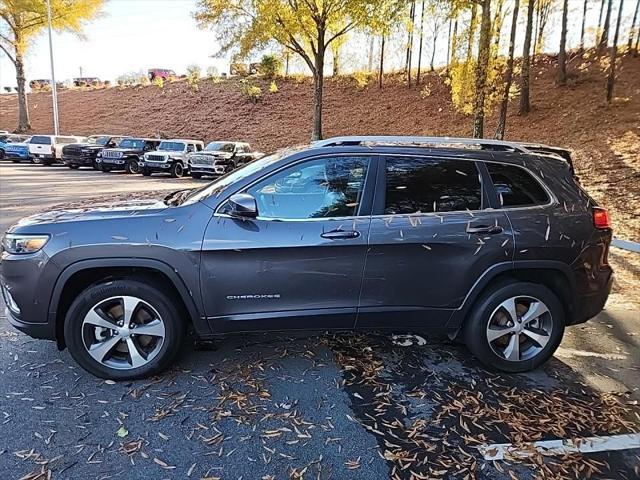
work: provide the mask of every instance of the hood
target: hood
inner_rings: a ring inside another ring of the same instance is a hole
[[[100,145],[95,144],[83,143],[74,143],[72,144],[68,144],[63,147],[63,149],[67,147],[78,148],[86,149],[99,150],[103,149],[104,147]]]
[[[133,152],[137,152],[141,151],[134,148],[109,148],[107,149],[103,149],[103,152],[109,151],[114,152],[129,153]]]
[[[76,208],[57,210],[36,214],[22,219],[15,225],[9,229],[9,232],[13,232],[15,228],[36,225],[54,224],[66,222],[74,222],[113,218],[146,215],[158,213],[168,208],[166,204],[160,200],[151,199],[149,200],[133,200],[100,204],[96,204],[86,208]]]
[[[208,151],[202,150],[204,151],[197,152],[192,155],[203,155],[207,156],[224,157],[228,157],[232,156],[232,153],[224,151]]]

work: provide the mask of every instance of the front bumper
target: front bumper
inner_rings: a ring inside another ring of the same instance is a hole
[[[211,175],[213,176],[222,175],[226,172],[227,166],[218,164],[216,165],[193,165],[193,163],[190,167],[190,173],[198,173],[204,175]]]
[[[21,319],[17,318],[9,308],[5,307],[5,315],[11,325],[18,330],[33,338],[40,339],[55,340],[56,338],[54,325],[51,323],[32,323],[24,321]]]
[[[172,166],[172,162],[160,162],[146,161],[139,162],[140,169],[141,168],[154,172],[168,172]]]
[[[106,159],[103,157],[100,163],[103,167],[109,168],[113,170],[125,169],[126,167],[126,160],[124,159],[112,159],[110,158]]]
[[[76,156],[67,156],[63,155],[62,160],[65,165],[93,166],[94,162],[94,157]]]

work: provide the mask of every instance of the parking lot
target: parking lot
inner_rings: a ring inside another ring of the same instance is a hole
[[[52,342],[36,341],[14,330],[0,312],[0,479],[92,478],[152,479],[177,478],[242,479],[318,478],[322,479],[445,478],[635,478],[640,476],[640,448],[558,456],[537,455],[504,461],[485,461],[481,447],[493,444],[579,438],[640,432],[640,311],[618,293],[600,315],[586,324],[570,328],[556,356],[540,370],[517,376],[485,371],[462,347],[441,337],[395,337],[391,333],[362,335],[349,333],[292,335],[263,334],[230,336],[214,344],[186,345],[176,366],[164,375],[143,381],[121,383],[99,380],[80,369],[66,351],[60,352]],[[185,178],[151,177],[0,162],[0,228],[2,232],[21,217],[57,206],[68,206],[155,195],[206,183]]]

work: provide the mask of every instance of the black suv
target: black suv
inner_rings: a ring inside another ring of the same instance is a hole
[[[62,149],[62,160],[65,165],[72,169],[77,169],[82,166],[92,167],[98,170],[99,164],[95,161],[104,148],[113,148],[117,147],[123,137],[103,134],[101,135],[94,135],[87,137],[87,142],[65,145]]]
[[[607,214],[577,185],[567,152],[542,146],[484,140],[414,137],[344,137],[317,142],[308,148],[286,150],[258,159],[201,188],[174,192],[165,198],[29,216],[10,229],[4,238],[0,279],[11,323],[33,337],[55,339],[61,348],[67,346],[78,363],[97,376],[116,379],[139,378],[169,366],[182,344],[188,329],[205,338],[229,332],[264,330],[386,329],[423,331],[439,330],[464,340],[475,356],[490,367],[514,373],[535,368],[553,355],[567,326],[586,321],[602,310],[612,285],[612,271],[606,260],[612,233]]]
[[[101,172],[110,172],[114,170],[124,170],[128,173],[139,173],[140,169],[140,164],[145,153],[153,151],[157,149],[161,141],[160,139],[140,138],[127,137],[121,140],[117,148],[106,148],[99,153],[96,161],[100,166]]]

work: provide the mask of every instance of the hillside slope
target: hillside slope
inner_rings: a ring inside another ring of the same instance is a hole
[[[85,134],[107,132],[154,136],[159,133],[172,137],[247,140],[263,151],[308,142],[310,136],[312,92],[309,79],[277,81],[279,93],[269,93],[268,84],[257,80],[263,91],[263,98],[255,105],[242,94],[237,79],[215,83],[202,79],[196,92],[185,82],[168,83],[163,89],[153,86],[102,89],[87,91],[63,91],[59,93],[61,129],[64,133]],[[577,169],[584,185],[597,200],[612,210],[617,235],[636,240],[640,238],[640,119],[640,58],[625,57],[620,68],[613,105],[607,108],[603,101],[605,76],[598,63],[579,65],[579,58],[571,64],[572,78],[568,87],[560,88],[553,85],[553,66],[549,58],[540,59],[533,69],[532,96],[534,110],[527,116],[519,117],[513,112],[517,107],[514,102],[507,126],[507,139],[542,142],[569,147],[573,150]],[[424,75],[423,84],[429,85],[430,94],[424,99],[420,87],[407,88],[400,77],[389,77],[381,91],[374,83],[359,91],[353,78],[326,79],[324,136],[352,134],[400,134],[468,136],[471,130],[471,119],[456,112],[452,106],[448,89],[437,74]],[[51,99],[49,93],[33,93],[29,99],[33,131],[44,133],[51,130]],[[17,115],[15,95],[1,95],[0,100],[0,129],[14,129]],[[487,129],[488,137],[494,132],[495,118],[489,118]]]

